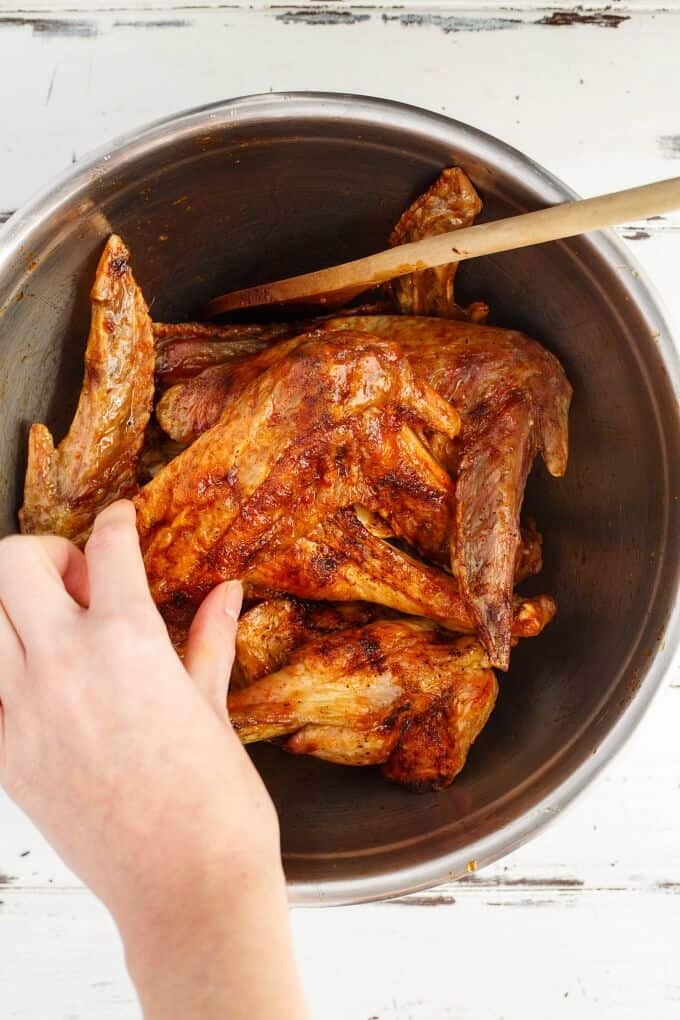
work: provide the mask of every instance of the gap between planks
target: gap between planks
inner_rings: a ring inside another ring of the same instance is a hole
[[[159,0],[155,2],[139,3],[129,0],[117,3],[113,0],[73,0],[33,0],[15,5],[7,4],[4,8],[5,14],[72,13],[89,12],[93,14],[116,13],[122,11],[133,13],[165,13],[177,11],[263,10],[274,10],[284,8],[315,9],[322,10],[335,6],[340,9],[367,9],[372,10],[393,9],[400,10],[417,8],[429,11],[467,11],[526,12],[569,11],[586,14],[592,11],[606,11],[635,14],[640,12],[671,13],[678,9],[673,2],[661,3],[657,0],[624,0],[614,3],[610,0],[567,0],[551,5],[542,0],[516,0],[505,3],[494,0],[411,0],[407,3],[400,3],[396,0],[379,0],[349,4],[339,0],[311,0],[294,4],[257,0],[201,0],[197,2],[174,0]]]
[[[0,29],[30,27],[35,34],[88,39],[99,35],[96,18],[100,15],[126,16],[110,27],[160,30],[187,28],[194,23],[188,17],[225,11],[264,12],[285,23],[328,26],[360,24],[369,20],[375,15],[387,22],[395,21],[408,28],[423,26],[438,28],[448,34],[515,29],[531,25],[562,28],[574,26],[614,30],[635,16],[680,13],[677,7],[647,4],[620,3],[615,8],[598,0],[585,4],[565,3],[558,5],[517,1],[507,6],[488,4],[480,1],[467,4],[455,2],[429,3],[425,0],[411,0],[406,4],[388,2],[343,4],[342,0],[317,0],[295,4],[256,2],[184,4],[152,4],[145,6],[109,3],[101,5],[80,0],[67,0],[65,5],[36,3],[5,8],[0,16]]]
[[[547,896],[558,897],[590,897],[594,895],[615,893],[673,895],[680,895],[680,880],[660,880],[637,884],[611,884],[604,882],[591,885],[577,878],[561,877],[532,878],[526,877],[507,879],[500,876],[465,877],[418,893],[413,893],[365,904],[369,906],[435,906],[452,905],[460,898],[486,897],[490,894],[503,897],[534,896],[543,899]],[[83,884],[61,884],[33,885],[20,883],[16,877],[11,875],[0,875],[0,897],[28,895],[41,896],[62,895],[92,895]]]
[[[581,881],[562,878],[554,879],[517,879],[506,881],[499,879],[463,879],[457,882],[422,892],[382,901],[377,906],[432,907],[454,906],[461,899],[479,898],[489,906],[541,906],[558,900],[571,903],[595,895],[608,895],[612,893],[636,895],[680,895],[680,881],[661,881],[638,886],[634,885],[586,885]]]

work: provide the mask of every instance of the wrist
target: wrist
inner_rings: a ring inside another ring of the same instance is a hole
[[[136,943],[147,930],[152,932],[175,917],[176,912],[192,910],[199,920],[219,902],[250,888],[273,884],[283,886],[278,820],[271,801],[259,784],[252,791],[244,782],[241,796],[232,796],[228,801],[222,794],[186,793],[180,812],[161,809],[147,817],[143,841],[137,834],[130,841],[134,847],[145,846],[144,855],[132,860],[123,858],[104,899],[128,942]],[[124,835],[120,838],[124,848],[127,841]]]
[[[141,1002],[145,1020],[184,1020],[188,1016],[214,1017],[228,1015],[231,1020],[248,1020],[266,1016],[270,1020],[296,1020],[307,1016],[295,968],[289,928],[285,881],[279,857],[238,863],[229,862],[217,872],[196,873],[181,893],[177,888],[158,908],[130,914],[120,926],[128,970]]]
[[[111,909],[122,937],[130,967],[134,968],[148,955],[171,952],[176,941],[182,951],[185,932],[191,928],[209,933],[211,929],[220,930],[223,918],[249,910],[257,901],[279,897],[285,901],[285,882],[278,848],[277,844],[270,847],[252,847],[246,852],[225,846],[221,853],[211,846],[209,853],[199,852],[187,857],[166,860],[160,873],[148,877],[143,888],[138,884],[124,893]]]

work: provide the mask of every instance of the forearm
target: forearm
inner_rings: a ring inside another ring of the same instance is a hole
[[[201,876],[178,895],[169,896],[148,916],[131,917],[120,924],[129,970],[141,1002],[145,1020],[253,1020],[303,1020],[308,1016],[297,976],[290,933],[284,880],[279,860],[272,858],[269,862],[232,869],[229,875]]]
[[[241,592],[239,584],[221,584],[206,597],[191,624],[183,662],[178,658],[149,592],[131,504],[122,502],[109,507],[97,519],[84,553],[57,537],[11,537],[0,544],[0,783],[39,827],[68,864],[109,908],[123,939],[129,969],[148,1020],[304,1020],[306,1012],[296,975],[290,936],[277,818],[271,798],[228,722],[226,703]]]

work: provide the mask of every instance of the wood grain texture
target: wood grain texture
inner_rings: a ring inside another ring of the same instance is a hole
[[[283,6],[270,0],[65,0],[61,3],[50,0],[26,0],[14,3],[10,0],[1,0],[0,10],[29,14],[46,12],[55,13],[84,11],[98,13],[122,10],[142,14],[153,12],[236,9],[279,9]],[[407,4],[401,4],[396,0],[379,0],[371,4],[358,3],[354,6],[372,9],[409,9],[423,8],[429,11],[464,10],[540,11],[544,13],[556,10],[588,14],[593,11],[612,11],[612,0],[588,0],[587,4],[579,0],[566,0],[558,5],[549,5],[543,0],[514,0],[507,4],[499,4],[497,0],[476,0],[475,4],[467,0],[440,0],[436,4],[429,0],[412,0]],[[677,0],[616,0],[616,11],[622,13],[646,11],[665,11],[677,7]],[[347,8],[353,6],[339,0],[335,5],[329,0],[310,0],[290,5],[303,9]]]
[[[0,221],[91,147],[174,110],[231,96],[273,89],[311,88],[378,94],[444,112],[498,135],[537,159],[582,194],[590,195],[679,173],[680,4],[615,3],[618,25],[552,16],[578,6],[570,0],[555,9],[531,2],[502,5],[412,0],[405,6],[355,7],[323,1],[285,8],[246,4],[66,0],[59,10],[51,0],[32,0],[22,6],[0,3],[0,94],[13,97],[3,108]],[[680,986],[675,950],[680,912],[680,670],[679,661],[648,715],[622,754],[572,808],[537,839],[471,879],[394,902],[357,908],[293,914],[296,940],[315,1015],[326,1020],[472,1020],[538,1020],[548,1016],[570,1020],[669,1020],[679,1014]],[[0,795],[0,1017],[4,1020],[129,1020],[138,1016],[111,922],[19,813]],[[676,214],[627,224],[619,230],[679,322],[680,215]],[[299,16],[304,11],[342,13],[327,19]],[[588,2],[588,12],[605,12],[606,3]],[[338,959],[349,978],[338,981]]]
[[[680,906],[679,891],[543,889],[479,889],[461,884],[453,901],[440,897],[434,910],[413,900],[326,911],[294,911],[292,920],[298,957],[314,1018],[321,1020],[524,1020],[535,1017],[619,1020],[623,1017],[653,1016],[655,1020],[676,1020],[680,998],[680,975],[670,952]],[[98,903],[85,893],[5,893],[0,907],[0,971],[3,1017],[18,1020],[138,1020],[139,1013],[123,967],[120,946],[107,915]]]

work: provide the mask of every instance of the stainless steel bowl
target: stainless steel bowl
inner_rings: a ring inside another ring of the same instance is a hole
[[[262,748],[254,754],[280,811],[285,862],[294,903],[335,903],[385,897],[460,876],[472,858],[481,866],[518,846],[567,804],[597,773],[633,730],[657,688],[678,642],[680,428],[677,415],[678,361],[665,317],[630,257],[609,233],[469,262],[459,272],[464,296],[489,298],[497,323],[524,329],[559,355],[575,388],[569,472],[560,482],[536,467],[526,500],[545,535],[545,569],[538,587],[555,594],[560,610],[547,634],[516,649],[510,675],[502,678],[500,701],[459,780],[445,793],[417,796],[387,784],[372,770],[344,769]],[[1,532],[14,531],[25,461],[26,425],[43,419],[60,435],[70,420],[79,386],[88,320],[88,291],[104,237],[114,229],[130,244],[137,276],[157,320],[185,319],[197,313],[206,299],[223,291],[378,250],[399,213],[447,164],[462,164],[483,194],[486,219],[517,213],[573,197],[567,188],[532,161],[495,139],[444,117],[384,101],[337,95],[298,94],[257,97],[231,101],[171,118],[97,152],[13,217],[0,236]]]

